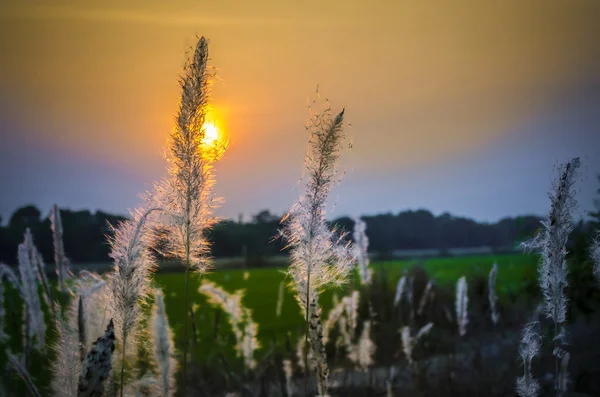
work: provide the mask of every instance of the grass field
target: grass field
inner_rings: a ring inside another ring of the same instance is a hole
[[[246,292],[243,303],[253,311],[254,320],[259,324],[259,340],[266,349],[273,343],[284,345],[287,334],[294,345],[302,331],[304,322],[298,304],[288,287],[285,293],[282,314],[278,319],[276,315],[276,307],[279,285],[285,279],[284,268],[248,269],[246,279],[244,270],[216,270],[205,277],[216,282],[229,292],[244,288]],[[459,277],[466,275],[467,279],[479,275],[486,276],[494,262],[498,263],[497,287],[500,297],[506,293],[518,291],[523,284],[536,278],[537,256],[517,254],[510,255],[456,257],[424,260],[423,264],[429,275],[440,284],[454,284]],[[219,322],[220,332],[215,332],[215,323],[216,311],[197,290],[202,280],[195,274],[190,281],[190,301],[196,309],[195,318],[199,341],[193,348],[195,357],[207,358],[214,354],[222,353],[229,357],[232,351],[222,351],[220,346],[227,346],[231,343],[215,343],[221,338],[233,337],[228,329],[225,318],[221,317]],[[182,341],[184,322],[184,275],[180,273],[156,274],[155,281],[163,287],[169,320],[178,341]],[[415,261],[385,261],[372,263],[372,267],[375,272],[385,272],[391,288],[395,288],[396,283],[404,270],[415,264]],[[333,291],[328,291],[320,296],[320,304],[326,317],[332,305]],[[343,294],[344,290],[338,290],[338,294]]]
[[[276,303],[280,283],[285,279],[284,268],[251,269],[247,271],[241,270],[217,270],[204,277],[216,282],[230,292],[240,289],[247,290],[243,303],[252,310],[254,319],[259,325],[259,339],[263,348],[256,353],[259,362],[275,342],[279,347],[285,346],[288,337],[293,349],[303,331],[304,322],[298,305],[290,290],[286,287],[281,317],[276,317]],[[466,275],[468,279],[478,276],[486,277],[493,263],[498,262],[497,288],[501,299],[504,294],[517,292],[526,283],[536,279],[537,256],[513,254],[510,255],[456,257],[424,260],[423,264],[428,273],[439,284],[453,285],[460,276]],[[241,368],[241,359],[235,359],[232,347],[233,336],[224,314],[219,322],[219,329],[215,332],[216,309],[210,306],[198,291],[201,280],[196,274],[190,278],[190,304],[195,307],[195,320],[198,338],[190,347],[192,361],[212,362],[219,355],[225,356],[232,367]],[[184,316],[184,272],[172,273],[156,273],[154,281],[163,288],[169,321],[174,332],[177,348],[181,353],[181,342],[183,338]],[[392,291],[403,271],[413,265],[415,261],[382,261],[371,264],[375,274],[385,272],[390,287]],[[46,363],[53,354],[45,358],[35,350],[31,361],[38,364],[31,369],[40,387],[48,387],[51,373],[39,364]],[[22,338],[10,330],[19,330],[22,319],[21,312],[14,317],[7,317],[6,332],[13,335],[9,343],[13,351],[22,351]],[[332,306],[333,290],[321,294],[320,303],[325,317]],[[47,338],[51,344],[55,337],[52,327],[48,327]],[[6,293],[18,301],[15,289],[8,286]],[[337,290],[338,295],[344,295],[344,290]],[[50,317],[47,312],[46,319],[48,325]],[[5,360],[4,355],[0,353],[0,360]]]

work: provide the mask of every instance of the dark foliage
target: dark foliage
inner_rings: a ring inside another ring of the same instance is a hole
[[[539,227],[539,218],[532,216],[503,219],[496,223],[479,223],[475,221],[446,214],[436,216],[425,210],[401,212],[395,215],[390,213],[363,217],[367,225],[367,233],[370,240],[370,251],[384,258],[398,250],[417,249],[430,249],[445,250],[450,248],[487,247],[499,251],[513,249],[518,242],[534,234]],[[243,257],[248,268],[264,265],[264,258],[282,253],[285,249],[284,242],[279,237],[280,217],[267,211],[261,211],[248,222],[225,220],[217,224],[210,232],[209,238],[212,243],[212,256],[217,257]],[[105,238],[110,232],[108,224],[114,224],[125,218],[101,212],[63,210],[61,212],[63,223],[66,255],[74,263],[97,263],[108,262],[109,248]],[[17,246],[27,226],[31,229],[38,247],[47,262],[53,259],[51,230],[48,218],[42,219],[38,209],[30,205],[16,210],[7,225],[0,228],[0,261],[12,264],[16,263]],[[343,217],[332,221],[340,230],[351,231],[354,224],[351,218]]]

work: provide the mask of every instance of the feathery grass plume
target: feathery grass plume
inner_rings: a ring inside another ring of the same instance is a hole
[[[76,331],[63,317],[60,305],[56,302],[55,306],[56,318],[55,318],[57,337],[52,347],[56,355],[52,368],[53,375],[51,383],[52,392],[57,396],[72,397],[77,396],[77,391],[78,379],[82,366],[80,358],[80,345]]]
[[[346,311],[346,302],[343,298],[341,301],[337,301],[337,299],[334,299],[334,304],[333,308],[329,311],[328,316],[324,323],[323,328],[323,343],[327,345],[329,338],[329,334],[335,325],[344,314]]]
[[[228,314],[228,321],[236,338],[238,347],[243,337],[243,333],[241,327],[244,313],[241,301],[243,297],[243,290],[239,290],[232,294],[229,293],[213,282],[204,280],[198,290],[198,292],[207,296],[209,303],[219,307]],[[237,354],[242,354],[239,350]]]
[[[155,294],[155,304],[153,309],[152,322],[152,337],[154,344],[154,350],[155,360],[158,366],[159,372],[159,379],[161,394],[164,397],[169,397],[174,395],[175,391],[175,381],[174,377],[177,363],[173,356],[174,352],[173,334],[168,322],[164,301],[164,296],[161,289],[157,288]]]
[[[412,339],[410,333],[410,328],[409,326],[405,326],[400,329],[403,351],[409,363],[412,363]]]
[[[21,287],[26,305],[26,327],[27,331],[25,336],[27,345],[31,343],[33,338],[35,337],[34,347],[42,351],[45,349],[45,329],[44,316],[41,307],[37,287],[36,270],[30,256],[30,249],[23,243],[18,246],[18,264],[21,281]],[[26,365],[28,361],[28,357],[26,357]]]
[[[63,230],[59,207],[55,204],[53,206],[49,216],[53,238],[55,257],[55,263],[60,289],[63,294],[67,294],[67,289],[65,283],[68,277],[68,261],[65,255],[63,237]]]
[[[371,269],[369,269],[369,262],[368,250],[369,240],[366,234],[366,223],[361,219],[357,217],[354,224],[353,237],[355,244],[357,258],[359,266],[359,272],[361,280],[361,284],[366,285],[371,283],[372,276]]]
[[[84,361],[78,383],[78,392],[77,397],[88,397],[101,396],[104,392],[104,381],[108,378],[112,367],[111,362],[112,354],[115,348],[115,340],[114,325],[111,319],[106,329],[105,333],[94,342]]]
[[[148,237],[145,231],[145,224],[148,218],[155,209],[151,208],[143,210],[139,209],[131,213],[133,219],[121,222],[114,230],[114,234],[110,241],[111,249],[110,256],[114,262],[110,285],[115,322],[118,334],[118,339],[122,341],[121,380],[121,397],[123,393],[125,359],[128,337],[135,333],[135,327],[140,315],[140,303],[146,300],[150,291],[149,277],[155,266],[152,256],[148,251]]]
[[[496,281],[497,271],[498,267],[496,263],[494,263],[490,271],[488,279],[488,298],[490,306],[491,318],[494,325],[497,325],[499,318],[499,314],[497,311],[497,304],[496,285]]]
[[[468,322],[468,301],[467,284],[466,277],[464,276],[457,281],[456,290],[456,304],[455,302],[456,319],[460,336],[464,336],[466,333]]]
[[[278,292],[278,296],[276,304],[276,317],[278,318],[281,316],[284,298],[285,292],[285,282],[281,281],[279,285]]]
[[[3,281],[5,278],[8,282],[12,283],[19,293],[24,300],[24,292],[21,287],[19,279],[12,269],[7,265],[3,263],[0,263],[0,342],[5,342],[9,339],[9,335],[4,332],[4,320],[5,316],[4,301],[4,292]]]
[[[254,359],[254,354],[256,350],[260,348],[257,336],[258,332],[258,324],[252,321],[252,311],[249,309],[245,309],[245,323],[241,348],[243,352],[243,355],[245,366],[250,369],[254,369],[256,366],[256,362]]]
[[[346,310],[343,310],[345,314],[339,317],[337,321],[339,334],[339,337],[336,343],[339,346],[344,346],[347,352],[350,351],[352,344],[353,331],[350,325],[350,322],[347,316]],[[347,300],[343,300],[344,308],[345,309],[347,304]]]
[[[575,158],[559,167],[559,178],[553,182],[552,190],[549,195],[551,202],[551,208],[548,216],[542,223],[543,229],[541,233],[531,240],[522,243],[522,247],[529,251],[538,251],[541,255],[541,260],[539,270],[540,275],[539,280],[544,300],[546,317],[552,319],[554,323],[554,346],[553,353],[556,358],[555,363],[555,378],[558,383],[559,360],[565,352],[566,336],[566,331],[565,327],[567,311],[567,298],[564,291],[568,285],[567,274],[566,247],[569,235],[573,229],[572,213],[577,205],[574,195],[573,187],[580,163],[579,158]],[[563,394],[557,382],[556,388],[558,397]]]
[[[34,264],[35,269],[35,273],[37,277],[38,281],[42,286],[44,291],[44,299],[49,308],[53,308],[52,304],[53,300],[51,288],[48,282],[45,268],[45,264],[42,256],[35,245],[34,246],[33,237],[29,228],[26,228],[24,243],[27,248],[29,252],[31,262]]]
[[[363,324],[363,328],[358,343],[352,346],[352,348],[347,357],[362,371],[367,372],[370,365],[374,364],[373,356],[375,355],[376,347],[370,336],[371,322],[366,320]]]
[[[359,291],[354,290],[350,296],[343,298],[346,302],[345,309],[346,307],[346,314],[349,322],[349,326],[353,334],[357,327],[358,323],[358,310],[360,295]]]
[[[597,281],[600,282],[600,233],[599,231],[594,239],[590,248],[591,256],[593,263],[593,271]]]
[[[537,380],[533,378],[531,364],[533,359],[538,355],[541,345],[541,338],[539,334],[539,324],[537,321],[526,324],[522,332],[522,337],[519,349],[519,354],[522,360],[524,372],[523,376],[518,378],[516,384],[516,390],[518,395],[522,397],[537,397],[540,388]]]
[[[204,125],[209,104],[210,85],[213,73],[208,71],[208,41],[202,36],[198,42],[191,58],[186,63],[180,80],[181,98],[176,117],[176,125],[169,137],[169,152],[166,157],[169,164],[169,177],[156,187],[157,192],[155,197],[163,211],[160,226],[165,232],[167,244],[166,254],[181,259],[186,269],[185,278],[185,307],[183,353],[183,392],[187,391],[187,374],[188,318],[189,296],[188,287],[190,270],[196,270],[202,274],[209,268],[209,243],[204,233],[215,224],[216,219],[212,212],[218,203],[213,194],[213,164],[223,153],[227,145],[219,140],[209,143],[205,139],[206,132]]]
[[[402,348],[408,362],[411,363],[413,362],[412,353],[414,348],[419,341],[422,337],[429,333],[433,326],[433,323],[430,322],[421,328],[413,338],[411,335],[410,327],[405,326],[400,330],[402,343]]]
[[[351,295],[343,297],[341,301],[338,301],[336,296],[334,296],[334,306],[329,312],[328,316],[323,325],[323,344],[327,344],[329,340],[329,335],[335,324],[337,324],[341,340],[341,345],[345,346],[347,352],[350,353],[353,348],[352,339],[358,324],[358,306],[360,295],[358,291],[353,291]]]
[[[232,294],[227,292],[213,282],[204,280],[201,285],[198,291],[208,297],[209,303],[219,306],[222,310],[228,314],[228,321],[236,339],[235,349],[237,356],[242,358],[246,367],[253,370],[256,364],[253,358],[254,353],[261,347],[257,339],[258,325],[252,320],[252,311],[243,306],[242,301],[244,294],[244,290],[239,290]]]
[[[422,295],[421,296],[418,307],[417,313],[420,317],[422,315],[427,303],[429,300],[432,294],[433,280],[429,280]]]
[[[341,339],[340,343],[345,346],[346,351],[349,355],[354,349],[352,342],[358,325],[358,308],[360,296],[359,292],[355,290],[348,296],[343,297],[342,301],[344,308],[344,314],[338,320],[338,327]]]
[[[41,397],[41,394],[39,392],[27,370],[22,364],[14,355],[9,353],[8,356],[9,362],[14,369],[24,381],[29,392],[33,397]]]
[[[286,396],[288,397],[292,397],[293,393],[293,386],[292,381],[293,371],[292,364],[291,360],[285,358],[282,362],[283,370],[285,378]]]
[[[330,230],[326,223],[326,206],[329,193],[338,180],[337,162],[344,137],[342,128],[344,109],[334,117],[328,104],[323,112],[314,112],[310,109],[311,115],[306,127],[310,135],[308,152],[305,158],[305,191],[282,220],[284,224],[282,234],[291,249],[288,273],[291,277],[297,300],[305,314],[306,324],[305,339],[310,338],[314,356],[318,364],[317,372],[319,392],[323,397],[327,390],[327,364],[322,338],[322,330],[318,300],[318,294],[330,285],[338,286],[345,283],[354,263],[354,258],[352,244],[343,242],[344,235],[339,236],[335,230]],[[307,373],[305,373],[305,389],[307,384]]]
[[[400,302],[404,293],[404,292],[406,285],[406,276],[402,276],[399,280],[396,287],[396,291],[394,301],[394,306],[397,306]]]

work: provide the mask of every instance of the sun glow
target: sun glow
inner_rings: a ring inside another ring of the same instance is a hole
[[[211,161],[215,161],[220,159],[228,148],[229,142],[227,135],[222,127],[223,127],[221,119],[216,117],[211,111],[207,116],[202,127],[203,133],[203,137],[201,141],[203,148],[204,156]]]
[[[216,125],[214,123],[210,122],[205,122],[203,126],[204,132],[204,134],[203,143],[207,145],[211,145],[216,142],[219,138],[219,132]]]

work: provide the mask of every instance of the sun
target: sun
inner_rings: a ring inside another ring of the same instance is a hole
[[[205,122],[203,126],[204,132],[204,134],[203,143],[207,145],[211,145],[216,142],[219,138],[219,132],[215,124],[211,122]]]

